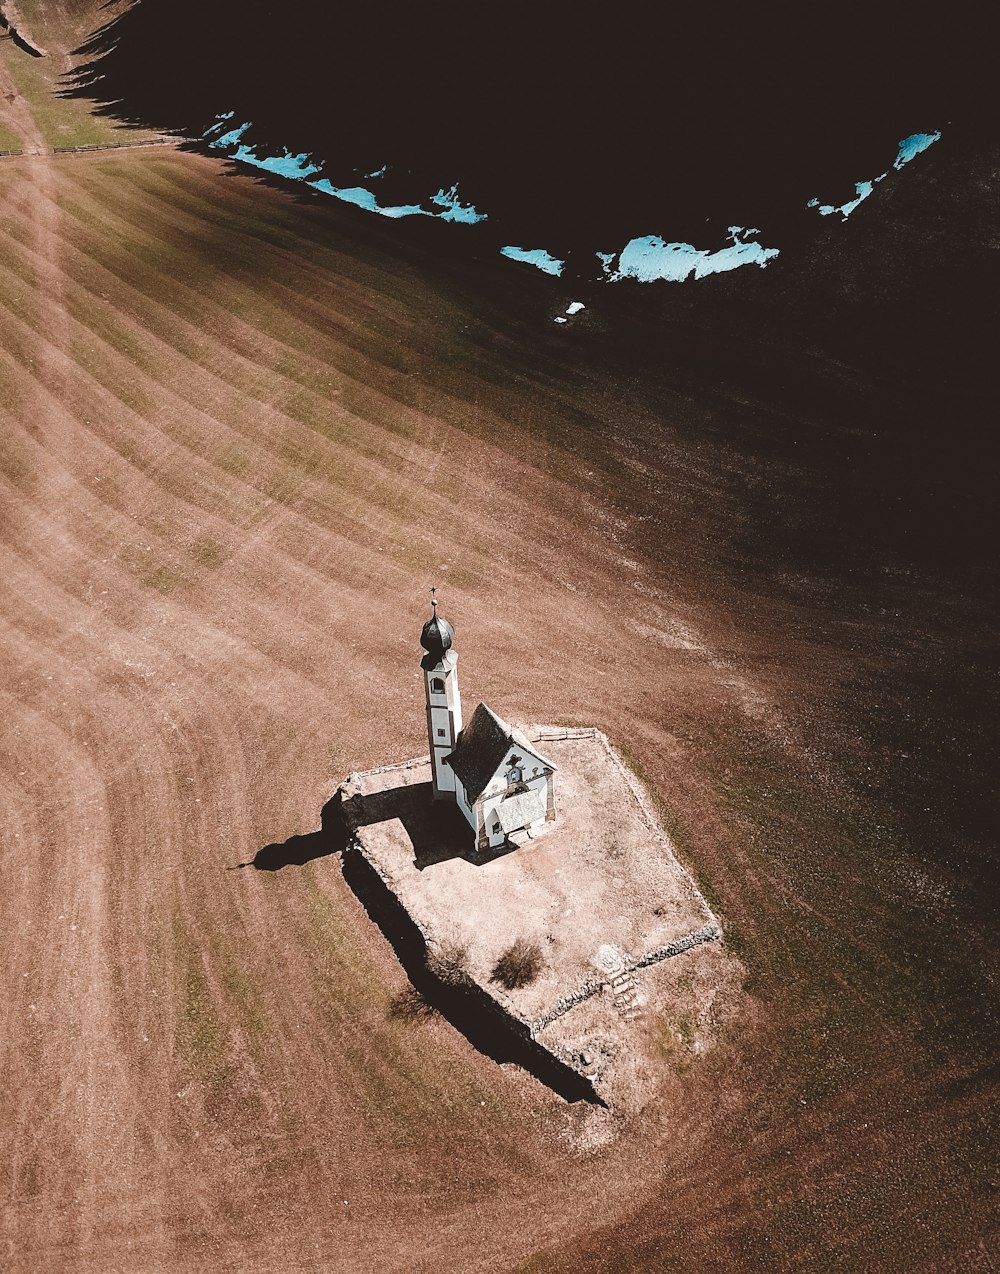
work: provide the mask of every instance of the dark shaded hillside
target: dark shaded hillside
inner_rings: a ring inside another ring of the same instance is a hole
[[[925,24],[891,12],[853,14],[823,8],[620,4],[597,18],[562,0],[542,6],[521,3],[409,5],[392,0],[362,5],[268,4],[263,0],[141,0],[85,46],[93,61],[78,82],[80,90],[128,119],[198,136],[224,111],[253,124],[248,141],[318,156],[335,183],[389,166],[382,190],[407,201],[457,183],[507,241],[542,245],[561,256],[579,252],[591,273],[597,248],[612,250],[640,233],[719,244],[729,224],[763,227],[772,242],[785,243],[809,196],[833,197],[891,164],[898,139],[923,128],[981,126],[986,103],[985,48],[964,22]]]
[[[741,304],[757,324],[770,317],[776,332],[805,332],[811,345],[838,357],[887,372],[934,381],[949,394],[964,398],[992,391],[1000,255],[996,232],[996,213],[1000,179],[1000,145],[969,130],[955,129],[896,180],[886,181],[846,222],[830,217],[810,240],[789,245],[779,268],[719,279],[718,296],[725,298],[724,309]]]
[[[639,3],[616,7],[613,22],[584,23],[573,6],[437,6],[431,11],[391,2],[359,7],[249,3],[140,0],[90,39],[75,90],[122,118],[199,137],[222,111],[254,124],[246,138],[271,151],[312,152],[337,182],[389,165],[379,199],[417,200],[453,183],[490,218],[470,231],[393,222],[391,234],[466,259],[470,251],[488,256],[502,243],[541,245],[570,258],[565,280],[588,298],[598,271],[594,245],[619,248],[632,236],[653,233],[720,247],[730,222],[763,227],[763,241],[781,250],[765,271],[752,266],[687,285],[602,284],[591,294],[615,323],[603,355],[656,365],[666,325],[756,347],[777,342],[857,365],[873,377],[916,377],[930,387],[928,429],[941,422],[940,394],[970,403],[993,397],[990,352],[998,289],[995,236],[998,148],[990,133],[996,105],[987,99],[983,39],[954,10],[948,24],[924,25],[883,9],[880,17],[712,9],[701,16]],[[899,137],[919,129],[942,128],[943,139],[902,172],[893,172],[847,222],[804,207],[810,194],[836,201],[890,166]]]

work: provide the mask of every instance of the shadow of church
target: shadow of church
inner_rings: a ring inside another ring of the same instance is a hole
[[[513,851],[516,847],[510,840],[498,847],[479,851],[468,821],[453,801],[433,801],[432,783],[425,782],[388,789],[370,794],[357,794],[344,802],[343,815],[351,829],[387,822],[398,818],[413,846],[415,867],[421,871],[436,864],[459,858],[480,867]]]
[[[499,846],[479,851],[468,822],[454,803],[433,800],[431,782],[400,786],[369,794],[357,794],[344,800],[339,792],[323,807],[320,830],[310,833],[293,835],[285,841],[268,844],[258,850],[253,859],[237,866],[272,872],[291,866],[303,866],[318,859],[340,853],[347,847],[354,829],[399,819],[413,847],[415,868],[422,871],[439,863],[460,858],[476,866],[483,866],[514,851],[518,847],[510,840]]]

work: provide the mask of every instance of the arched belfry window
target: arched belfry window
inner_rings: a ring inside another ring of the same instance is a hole
[[[441,694],[445,694],[445,686],[444,681],[441,677],[436,677],[431,679],[431,689],[432,693]]]

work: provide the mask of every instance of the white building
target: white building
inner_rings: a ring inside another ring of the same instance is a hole
[[[434,800],[455,801],[474,831],[477,850],[501,847],[509,841],[518,843],[555,819],[554,778],[555,766],[521,733],[480,702],[466,728],[463,723],[457,671],[458,656],[452,647],[454,629],[437,611],[437,600],[432,598],[433,616],[422,626],[421,645],[426,653],[420,663],[425,679],[427,720]]]

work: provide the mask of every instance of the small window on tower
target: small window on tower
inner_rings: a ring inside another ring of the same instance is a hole
[[[499,834],[502,830],[500,822],[494,822],[492,829],[492,834]]]
[[[437,736],[441,738],[446,737],[446,731],[442,728],[437,728]]]
[[[432,693],[441,694],[445,694],[445,687],[443,679],[435,677],[431,681],[431,689]]]

